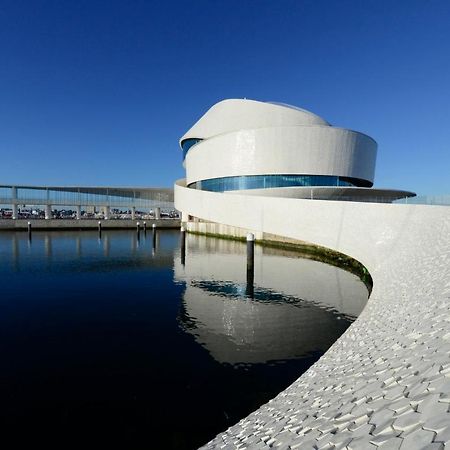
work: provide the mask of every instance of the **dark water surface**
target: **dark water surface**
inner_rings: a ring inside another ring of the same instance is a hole
[[[155,240],[150,232],[138,240],[135,231],[104,231],[100,241],[96,232],[34,232],[31,243],[24,232],[1,232],[0,240],[0,426],[3,436],[32,437],[36,444],[60,442],[60,448],[68,448],[72,440],[102,443],[96,448],[107,448],[123,441],[126,449],[195,449],[270,399],[300,376],[345,330],[362,309],[367,299],[367,290],[356,276],[325,264],[296,257],[279,250],[255,248],[255,286],[246,285],[245,243],[187,235],[186,254],[181,255],[178,231],[158,231]]]

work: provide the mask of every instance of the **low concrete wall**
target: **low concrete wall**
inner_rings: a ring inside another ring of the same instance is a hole
[[[227,236],[235,238],[245,238],[249,232],[254,231],[232,226],[218,223],[208,222],[188,222],[186,225],[187,231],[195,233]],[[255,236],[256,239],[263,239],[263,232],[257,232]]]
[[[30,220],[33,230],[60,230],[72,229],[81,230],[98,229],[98,219],[83,219],[79,220],[73,219],[34,219]],[[102,229],[119,229],[136,228],[137,221],[142,225],[144,220],[132,220],[122,219],[120,220],[101,220]],[[26,230],[28,226],[28,220],[24,219],[19,219],[15,220],[9,219],[0,219],[0,230]],[[180,219],[168,219],[152,220],[145,220],[147,228],[151,228],[154,222],[158,228],[180,228]]]
[[[330,248],[353,257],[367,267],[373,278],[373,291],[364,311],[323,357],[295,382],[275,398],[210,442],[205,448],[244,448],[355,449],[396,448],[409,449],[442,449],[450,446],[450,265],[450,207],[439,206],[381,204],[275,198],[216,193],[186,189],[181,181],[175,188],[175,205],[178,210],[204,220],[308,242]]]

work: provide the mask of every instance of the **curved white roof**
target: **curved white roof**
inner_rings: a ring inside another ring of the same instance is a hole
[[[313,116],[319,119],[324,122],[326,123],[324,124],[330,125],[328,122],[324,121],[325,120],[316,114],[303,108],[298,107],[294,105],[286,104],[288,103],[278,102],[272,102],[274,101],[266,103],[271,104],[283,107],[288,108],[308,114]]]
[[[206,139],[218,135],[244,129],[251,129],[282,126],[307,126],[316,125],[329,126],[329,123],[315,114],[305,110],[288,105],[282,104],[270,103],[244,99],[228,99],[219,102],[212,106],[180,139],[180,143],[187,139]]]

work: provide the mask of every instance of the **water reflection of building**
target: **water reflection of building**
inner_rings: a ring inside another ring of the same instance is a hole
[[[353,274],[319,262],[295,257],[287,257],[277,250],[257,247],[255,258],[255,278],[254,300],[246,296],[246,272],[245,245],[239,242],[188,236],[186,246],[186,265],[182,266],[180,258],[176,258],[174,264],[175,279],[187,283],[183,299],[183,310],[179,317],[183,327],[221,363],[261,363],[273,360],[284,360],[304,356],[313,352],[326,350],[348,326],[350,317],[355,317],[361,312],[367,299],[367,291],[363,283]]]

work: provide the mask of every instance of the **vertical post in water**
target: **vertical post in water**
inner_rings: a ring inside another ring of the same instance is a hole
[[[140,239],[140,224],[138,221],[136,225],[137,238],[138,242]]]
[[[32,237],[32,226],[31,222],[28,222],[28,240],[31,241]]]
[[[152,239],[153,246],[153,250],[155,253],[156,249],[156,225],[154,222],[152,225],[152,235],[153,241]]]
[[[254,294],[254,250],[255,238],[252,233],[248,233],[246,238],[247,246],[247,285],[246,294],[252,298],[253,298]]]
[[[101,221],[98,221],[98,236],[101,240],[102,229],[102,226]]]
[[[145,220],[143,223],[144,236],[146,236],[147,229]]]
[[[181,263],[184,267],[185,265],[186,245],[186,231],[184,226],[181,226],[180,233],[181,231]]]

